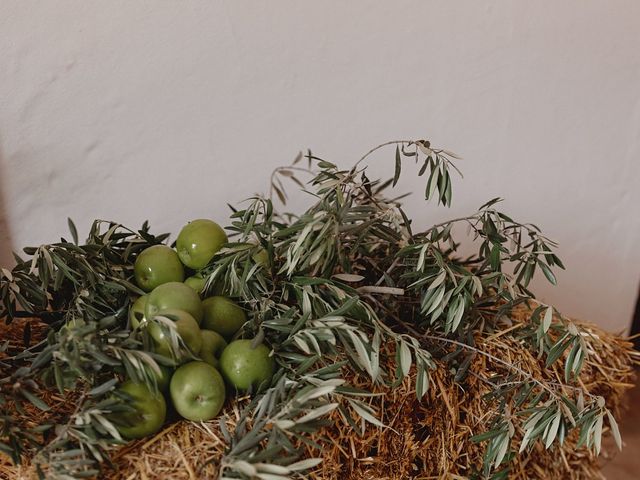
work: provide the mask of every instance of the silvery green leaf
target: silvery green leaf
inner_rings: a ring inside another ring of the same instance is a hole
[[[456,309],[453,317],[452,326],[451,330],[453,331],[457,330],[465,311],[465,303],[463,298],[459,294],[459,300],[456,305]]]
[[[474,291],[473,293],[477,296],[481,296],[483,292],[483,288],[481,280],[475,275],[474,274],[471,278],[474,285]]]
[[[569,322],[567,327],[570,334],[576,337],[580,335],[580,334],[576,326],[573,322]]]
[[[549,329],[552,321],[553,315],[553,307],[549,306],[546,310],[544,315],[543,322],[543,332],[546,333]]]
[[[296,422],[289,420],[278,420],[274,422],[275,425],[282,430],[287,430],[291,428],[296,425]]]
[[[263,463],[255,463],[254,465],[257,470],[262,473],[270,473],[274,474],[285,475],[289,474],[291,470],[288,467],[280,465]]]
[[[220,430],[225,440],[229,443],[231,442],[231,437],[230,433],[226,424],[225,416],[221,416],[218,422]]]
[[[88,393],[89,396],[99,396],[104,394],[111,390],[118,382],[118,378],[113,378],[92,389]]]
[[[297,424],[301,423],[305,423],[320,417],[326,415],[338,407],[339,403],[330,403],[317,408],[310,411],[306,414],[296,420]]]
[[[400,288],[393,287],[379,286],[362,286],[356,290],[360,293],[373,293],[386,294],[400,296],[404,295],[404,289]]]
[[[325,316],[318,320],[330,328],[337,328],[345,323],[345,318],[342,316],[337,316],[332,315],[328,316]]]
[[[12,272],[5,268],[1,268],[0,270],[4,276],[9,282],[13,282],[13,277]]]
[[[425,244],[421,247],[417,262],[416,269],[417,271],[421,271],[424,265],[425,259],[425,257],[429,244]]]
[[[561,419],[561,414],[559,410],[555,416],[553,420],[545,437],[546,438],[545,443],[545,448],[548,449],[551,445],[555,439],[559,428]]]
[[[360,275],[343,273],[338,273],[340,274],[334,274],[332,278],[347,282],[352,282],[354,283],[362,281],[365,277],[364,277]]]
[[[447,275],[447,271],[444,269],[442,269],[434,280],[434,281],[430,283],[428,289],[427,287],[427,291],[433,290],[434,289],[442,284],[445,279]]]
[[[362,367],[372,376],[373,375],[373,371],[371,362],[365,347],[362,341],[358,335],[353,332],[354,331],[349,330],[348,333],[352,341],[352,343],[358,355],[358,357]]]
[[[54,270],[53,259],[52,261],[51,255],[48,250],[47,248],[43,248],[41,251],[46,261],[47,266],[50,274],[53,274]]]
[[[508,451],[509,443],[509,438],[507,434],[504,434],[501,438],[501,442],[495,458],[494,465],[497,468],[501,463]]]
[[[433,196],[438,185],[440,177],[440,173],[438,168],[432,168],[429,178],[426,189],[426,193],[425,197],[430,200]]]
[[[292,471],[301,471],[310,469],[318,465],[323,462],[323,458],[311,458],[303,460],[288,465],[288,468]]]
[[[311,350],[305,340],[302,339],[300,335],[296,334],[293,338],[294,343],[305,353],[309,355],[311,354]]]
[[[436,292],[430,304],[430,306],[426,313],[427,316],[439,307],[440,303],[442,300],[445,294],[445,290],[444,285],[441,285]]]
[[[229,466],[233,469],[250,477],[254,476],[258,473],[255,466],[243,460],[236,460]]]
[[[379,361],[380,353],[381,337],[379,329],[376,329],[373,338],[371,347],[372,349],[371,356],[372,374],[372,378],[375,382],[377,380],[380,374],[380,366]]]
[[[21,389],[20,392],[29,402],[42,411],[47,411],[51,408],[41,399],[27,390],[25,389]]]
[[[580,347],[576,355],[571,369],[573,373],[577,376],[582,367],[582,363],[584,359],[584,349]]]
[[[580,345],[578,341],[574,340],[573,345],[568,356],[565,361],[565,381],[568,383],[570,379],[573,372],[573,368],[576,357],[578,357],[580,350]]]
[[[530,416],[530,417],[525,423],[523,427],[525,431],[525,434],[522,441],[520,446],[519,453],[521,453],[525,450],[531,439],[531,435],[536,427],[539,420],[543,417],[545,413],[544,411],[540,411]]]
[[[325,248],[321,244],[321,246],[315,249],[309,257],[308,261],[310,266],[311,265],[315,265],[322,257],[325,252]]]
[[[398,146],[396,146],[395,161],[395,168],[392,185],[394,187],[396,185],[401,173],[401,161],[400,150]]]
[[[620,451],[622,449],[622,440],[618,425],[615,419],[608,409],[606,412],[609,422],[612,434],[614,438],[616,445]]]
[[[420,365],[416,381],[416,391],[417,397],[420,401],[422,399],[428,390],[429,386],[429,376],[427,371],[424,365],[420,361]]]
[[[338,387],[343,385],[346,384],[346,380],[342,378],[330,378],[325,380],[321,380],[323,386],[334,386]],[[333,364],[336,365],[340,365],[338,364]]]
[[[564,402],[561,402],[557,405],[559,406],[565,420],[568,420],[571,425],[571,427],[575,427],[576,426],[576,422],[573,414],[571,410]],[[565,422],[561,422],[561,428],[564,423]]]
[[[593,436],[596,455],[599,455],[601,450],[601,444],[603,429],[603,415],[599,415],[595,423],[593,430]]]
[[[94,414],[93,416],[103,427],[112,437],[118,440],[123,440],[120,434],[113,424],[109,421],[103,416],[99,414]]]
[[[402,372],[405,377],[409,374],[412,363],[412,358],[410,349],[405,342],[400,342],[400,363]]]
[[[567,429],[564,422],[561,422],[560,425],[558,433],[558,439],[560,446],[563,446],[566,437]],[[571,426],[575,427],[575,423]]]
[[[308,331],[304,331],[306,332],[302,332],[310,343],[312,344],[316,353],[320,356],[322,355],[322,351],[321,350],[318,342],[312,332]]]
[[[302,292],[302,312],[304,315],[311,314],[311,301],[307,288],[304,288]]]
[[[162,372],[156,361],[153,358],[153,357],[146,352],[141,350],[142,351],[138,351],[135,353],[141,357],[141,358],[152,370],[154,372],[158,375],[162,375]]]
[[[361,418],[370,423],[379,427],[385,428],[386,426],[379,420],[370,412],[369,408],[355,401],[349,401],[350,404],[358,414]]]
[[[319,387],[315,388],[303,394],[296,397],[295,400],[300,404],[304,404],[308,401],[314,399],[327,395],[336,390],[336,386],[332,385],[326,385]]]

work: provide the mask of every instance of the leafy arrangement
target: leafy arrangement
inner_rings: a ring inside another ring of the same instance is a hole
[[[540,441],[549,449],[578,429],[581,444],[599,453],[605,417],[619,446],[620,438],[615,421],[601,397],[592,396],[580,382],[580,371],[587,357],[593,354],[589,336],[553,307],[539,302],[527,287],[538,270],[555,285],[554,268],[565,268],[554,252],[555,245],[535,225],[519,223],[497,209],[500,199],[490,200],[476,212],[415,233],[398,199],[385,196],[396,184],[406,163],[413,162],[426,182],[425,197],[448,207],[452,199],[451,172],[458,157],[423,140],[388,142],[369,151],[352,169],[344,170],[311,154],[299,155],[291,166],[278,168],[272,177],[271,195],[286,203],[285,181],[292,181],[313,195],[315,203],[301,215],[278,214],[271,198],[252,197],[243,209],[233,209],[229,231],[232,239],[203,270],[208,291],[221,287],[244,306],[250,318],[239,335],[271,347],[278,369],[270,385],[243,403],[242,419],[232,431],[219,421],[229,449],[221,460],[221,478],[293,479],[319,463],[320,459],[300,458],[296,444],[318,442],[312,435],[327,422],[327,415],[335,410],[357,435],[367,428],[386,428],[366,401],[372,392],[350,386],[344,378],[346,369],[369,378],[371,384],[396,385],[415,370],[415,395],[421,399],[430,387],[430,372],[437,368],[453,369],[457,381],[464,385],[474,357],[480,354],[505,373],[482,379],[490,385],[492,393],[486,400],[496,413],[492,428],[472,438],[485,445],[484,463],[476,474],[480,477],[506,478],[509,461]],[[26,259],[16,256],[17,267],[0,271],[0,315],[9,322],[21,317],[37,317],[51,326],[44,340],[19,352],[10,351],[8,342],[0,359],[0,449],[17,461],[31,455],[43,478],[86,478],[97,474],[100,462],[108,461],[111,445],[124,443],[107,415],[119,407],[111,393],[124,376],[153,385],[152,371],[162,359],[149,348],[149,338],[130,329],[127,312],[132,299],[143,293],[132,282],[134,259],[146,247],[164,242],[169,235],[152,236],[146,223],[136,232],[113,222],[96,221],[82,246],[73,222],[69,222],[72,240],[25,249]],[[564,378],[537,379],[524,368],[481,350],[479,339],[494,335],[510,335],[537,354],[547,366],[564,361]],[[75,395],[77,408],[62,421],[47,422],[26,429],[20,420],[25,408],[50,409],[43,394],[54,387],[62,396]],[[362,161],[380,148],[395,145],[395,176],[386,182],[368,180]],[[467,225],[478,253],[462,258],[452,232],[456,225]],[[527,328],[510,329],[509,313],[524,304],[533,310]],[[392,370],[384,360],[389,354],[396,358]],[[298,177],[302,174],[312,176],[305,186]],[[515,444],[516,431],[524,433],[520,444]],[[30,330],[26,328],[24,344],[29,344]]]

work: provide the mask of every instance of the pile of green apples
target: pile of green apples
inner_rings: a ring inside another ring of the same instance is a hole
[[[140,253],[135,262],[134,271],[136,284],[147,293],[133,301],[129,313],[130,328],[135,332],[146,328],[151,340],[151,351],[164,357],[159,370],[149,369],[157,388],[128,379],[118,387],[117,396],[129,399],[130,409],[111,418],[122,436],[129,439],[140,438],[157,432],[165,423],[168,409],[172,409],[183,418],[194,421],[207,421],[218,415],[225,402],[227,391],[244,392],[270,382],[275,366],[268,347],[262,344],[256,346],[251,339],[234,339],[247,319],[245,311],[231,299],[223,296],[221,290],[213,287],[213,296],[203,298],[207,281],[199,273],[228,240],[223,228],[211,220],[197,219],[184,226],[177,237],[175,250],[165,245],[151,246]]]

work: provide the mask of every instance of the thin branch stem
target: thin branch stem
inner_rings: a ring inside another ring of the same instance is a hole
[[[412,140],[396,140],[392,141],[386,142],[375,147],[370,150],[364,155],[354,164],[353,169],[354,169],[364,160],[370,155],[376,151],[386,146],[392,145],[405,144],[410,144],[415,142]]]
[[[544,383],[536,379],[533,375],[518,367],[495,356],[472,346],[456,340],[425,334],[420,335],[418,332],[414,332],[423,338],[439,342],[449,343],[474,352],[481,355],[518,373],[531,381],[552,395],[556,400],[560,400],[557,392]],[[580,391],[591,397],[595,397],[588,392],[586,392],[581,388],[568,385],[562,385],[563,388],[568,388],[575,391]]]
[[[478,215],[478,213],[475,214],[463,217],[461,217],[451,220],[432,225],[430,228],[425,231],[421,233],[416,235],[416,236],[420,235],[424,235],[428,232],[434,229],[454,223],[465,221],[469,221],[473,219],[477,219]]]
[[[283,171],[291,170],[298,171],[310,174],[310,175],[314,175],[314,172],[308,168],[292,166],[281,166],[274,169],[271,174],[270,179],[270,188],[269,199],[272,200],[274,188],[274,184],[275,176],[279,173]]]

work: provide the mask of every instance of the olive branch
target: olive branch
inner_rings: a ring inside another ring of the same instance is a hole
[[[452,200],[452,171],[459,157],[424,140],[398,140],[375,146],[346,171],[310,153],[298,155],[292,165],[276,169],[271,178],[270,198],[252,197],[244,208],[232,208],[230,223],[231,240],[203,271],[208,292],[220,285],[251,312],[240,334],[271,346],[279,370],[266,390],[254,392],[233,432],[221,417],[220,429],[229,447],[220,464],[221,478],[260,478],[266,480],[301,477],[321,460],[300,457],[300,444],[321,448],[316,435],[331,415],[361,433],[366,428],[387,428],[366,400],[374,393],[347,385],[345,371],[368,377],[371,384],[389,388],[408,377],[415,378],[415,393],[420,400],[432,385],[430,373],[437,368],[453,368],[458,383],[477,373],[471,368],[474,357],[481,354],[502,374],[498,377],[481,379],[491,389],[486,401],[496,409],[492,428],[473,437],[474,442],[487,442],[483,476],[503,476],[509,459],[541,440],[547,449],[578,428],[581,443],[599,453],[605,416],[619,445],[617,425],[601,398],[590,394],[579,382],[581,369],[593,350],[590,337],[552,306],[539,303],[527,286],[538,271],[555,285],[554,268],[564,268],[554,250],[557,245],[532,224],[518,222],[497,209],[499,198],[489,201],[472,214],[435,225],[416,234],[397,197],[387,198],[386,191],[396,186],[406,162],[414,162],[425,181],[424,196],[448,207]],[[108,415],[121,407],[110,397],[122,374],[156,387],[151,372],[163,358],[150,352],[146,328],[132,335],[126,316],[130,296],[141,293],[131,280],[134,257],[146,247],[165,241],[168,235],[150,235],[148,223],[136,232],[116,223],[96,220],[85,243],[80,244],[75,224],[68,222],[72,239],[25,250],[26,260],[16,255],[17,267],[0,270],[0,318],[37,317],[50,326],[46,339],[21,351],[8,343],[0,347],[6,356],[0,362],[0,405],[13,404],[16,411],[0,414],[0,449],[17,461],[34,451],[40,474],[53,478],[81,478],[95,474],[100,462],[108,461],[110,447],[122,442]],[[562,358],[565,375],[556,381],[535,378],[525,370],[482,351],[481,340],[497,333],[518,340],[544,359],[550,369]],[[80,390],[76,412],[25,430],[19,421],[28,404],[47,413],[46,389],[55,389],[62,394]],[[278,213],[273,204],[274,193],[283,205],[287,200],[285,182],[290,181],[311,194],[316,202],[300,215]],[[394,176],[386,181],[368,179],[364,161],[383,148],[395,145]],[[456,224],[468,224],[478,253],[461,259],[453,230]],[[524,305],[532,306],[530,319],[516,328],[505,323],[511,311]],[[511,451],[518,431],[523,436],[517,453]],[[180,348],[180,338],[169,329],[173,347]],[[390,370],[382,360],[391,354],[396,361]],[[297,178],[300,173],[311,176],[306,183]],[[25,328],[25,344],[30,344],[30,330]],[[297,166],[306,157],[308,168]]]

